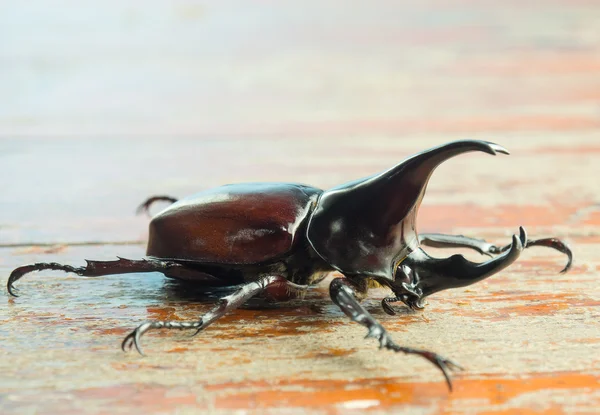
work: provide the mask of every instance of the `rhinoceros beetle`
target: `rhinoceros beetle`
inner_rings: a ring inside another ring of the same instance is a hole
[[[391,302],[402,302],[411,309],[422,309],[427,296],[442,290],[470,285],[499,272],[514,262],[526,247],[537,246],[551,247],[567,255],[569,260],[562,272],[566,272],[572,264],[572,253],[565,243],[555,238],[529,240],[522,226],[509,245],[499,247],[485,241],[460,235],[418,234],[416,226],[417,214],[429,180],[435,168],[447,159],[466,152],[481,151],[492,155],[510,153],[499,145],[483,141],[466,140],[453,142],[420,153],[383,172],[324,191],[311,186],[287,183],[254,183],[226,185],[179,200],[166,196],[157,196],[149,199],[139,208],[146,211],[153,201],[166,200],[174,203],[150,221],[146,259],[133,260],[120,258],[114,261],[87,261],[87,266],[77,267],[55,263],[37,263],[16,268],[9,277],[7,287],[10,294],[15,295],[13,284],[29,271],[59,270],[87,277],[115,274],[158,271],[168,277],[190,281],[206,287],[238,287],[233,293],[222,298],[214,308],[196,321],[153,321],[142,324],[129,334],[122,343],[123,351],[134,346],[141,354],[140,337],[151,329],[187,329],[201,331],[226,313],[238,307],[252,297],[262,294],[278,300],[296,298],[331,272],[338,270],[344,277],[333,279],[329,287],[331,299],[350,318],[368,329],[367,337],[377,338],[381,348],[424,357],[441,369],[451,390],[450,370],[462,369],[457,364],[435,353],[401,346],[395,343],[382,325],[360,304],[371,286],[388,287],[393,294],[381,302],[386,313],[394,314]],[[422,249],[422,245],[437,247],[454,247],[471,248],[492,258],[482,263],[472,263],[459,254],[441,259],[431,257]]]

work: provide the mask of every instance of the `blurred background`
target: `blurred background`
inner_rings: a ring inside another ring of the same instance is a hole
[[[543,250],[527,253],[513,275],[493,279],[481,290],[495,293],[481,311],[464,306],[477,303],[477,294],[459,292],[431,306],[426,323],[419,317],[404,317],[427,328],[409,341],[426,348],[434,345],[470,368],[463,389],[459,381],[453,403],[468,412],[477,398],[487,410],[498,409],[500,389],[512,390],[504,374],[552,373],[545,383],[519,383],[517,388],[530,395],[504,410],[529,410],[542,401],[566,410],[600,403],[597,355],[598,303],[596,252],[600,222],[598,186],[600,142],[600,2],[592,0],[246,1],[138,1],[0,0],[0,267],[3,276],[22,263],[54,260],[78,264],[85,258],[141,257],[144,253],[148,217],[134,216],[136,206],[151,194],[182,196],[226,183],[249,181],[292,181],[327,188],[386,169],[415,152],[456,139],[481,139],[499,143],[512,151],[511,157],[470,154],[447,162],[434,174],[418,220],[420,231],[463,233],[504,243],[523,224],[533,236],[560,236],[577,245],[575,277],[554,275],[564,265],[562,256]],[[107,398],[116,408],[137,401],[137,408],[174,410],[180,404],[165,398],[173,385],[187,378],[179,392],[204,408],[247,408],[258,405],[256,397],[235,395],[244,384],[230,384],[231,380],[307,378],[302,387],[323,388],[313,378],[380,377],[370,403],[345,406],[347,382],[340,381],[321,402],[298,395],[295,404],[343,409],[404,405],[439,410],[447,395],[437,373],[421,362],[372,354],[374,344],[339,343],[335,353],[321,344],[319,352],[312,350],[315,334],[279,340],[290,332],[274,332],[273,349],[262,349],[251,334],[232,361],[220,350],[206,354],[223,333],[218,328],[184,348],[197,348],[193,353],[165,354],[180,338],[168,336],[151,344],[157,359],[140,360],[135,368],[115,350],[125,331],[147,318],[194,318],[199,309],[162,294],[162,277],[145,275],[89,281],[43,274],[21,283],[28,297],[7,304],[3,334],[7,340],[0,350],[11,365],[3,369],[12,392],[0,395],[7,408],[18,412],[20,402],[53,402],[51,408],[82,413],[75,403]],[[316,327],[343,321],[344,326],[320,337],[362,339],[362,332],[331,307],[318,310],[290,309],[288,324],[309,316]],[[525,295],[517,282],[526,280],[547,297],[506,296],[506,290]],[[546,389],[568,384],[584,386],[589,392],[548,394]],[[208,373],[189,369],[195,360],[219,366]],[[251,362],[258,351],[279,364],[257,366]],[[264,393],[268,407],[292,405]],[[392,331],[404,331],[402,320],[385,320]],[[92,389],[100,377],[118,389]],[[536,315],[529,306],[542,297],[546,299]],[[56,387],[69,395],[39,395]],[[494,380],[468,385],[469,376]],[[48,368],[47,377],[38,382],[35,371]],[[311,354],[299,366],[295,358],[308,350]],[[238,328],[229,324],[229,339],[235,339]],[[406,389],[416,381],[425,381],[410,394]],[[349,346],[355,355],[348,360],[342,355]],[[139,398],[138,391],[153,389],[152,395]],[[175,358],[188,359],[183,370]],[[117,391],[135,399],[119,400]],[[465,324],[465,315],[479,323]],[[220,381],[221,389],[205,386]]]
[[[597,142],[600,125],[600,15],[595,1],[354,1],[253,2],[143,1],[96,2],[31,0],[0,2],[0,192],[4,226],[29,226],[25,234],[4,230],[2,241],[51,240],[59,237],[49,229],[63,230],[74,215],[115,238],[114,226],[133,226],[129,214],[147,194],[168,192],[181,196],[228,182],[290,180],[328,187],[384,169],[410,154],[453,139],[476,138],[500,142],[520,158],[532,137],[552,148],[556,144]],[[479,159],[459,178],[477,187],[465,200],[482,200],[483,184],[473,179],[492,161],[478,155],[452,162],[454,175],[467,158]],[[510,167],[510,160],[494,163],[494,174]],[[559,197],[556,191],[542,196],[535,204]],[[434,202],[439,189],[433,181],[429,201]]]

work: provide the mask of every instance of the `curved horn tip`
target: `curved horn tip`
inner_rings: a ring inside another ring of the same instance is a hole
[[[523,226],[521,226],[519,227],[520,235],[520,239],[524,248],[527,244],[527,240],[528,238],[527,233]]]
[[[488,144],[490,148],[493,153],[493,155],[497,155],[495,154],[499,153],[507,155],[510,155],[510,152],[505,148],[504,147],[494,143],[489,142],[486,144]]]

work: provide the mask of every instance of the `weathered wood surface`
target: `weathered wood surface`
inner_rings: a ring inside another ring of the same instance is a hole
[[[474,154],[454,159],[435,173],[420,216],[420,230],[470,234],[503,243],[523,224],[532,237],[554,235],[569,240],[577,258],[570,274],[558,275],[565,258],[547,249],[530,249],[513,267],[481,284],[435,295],[424,312],[389,317],[380,310],[381,290],[365,303],[401,344],[435,350],[463,364],[467,370],[455,376],[455,392],[449,395],[438,371],[422,359],[382,352],[328,300],[325,286],[313,290],[307,299],[269,309],[252,307],[231,314],[194,339],[180,332],[151,332],[144,340],[147,357],[119,351],[120,340],[131,329],[146,319],[194,319],[211,306],[154,273],[86,279],[48,271],[29,276],[18,283],[22,297],[6,298],[0,309],[0,413],[43,413],[382,413],[537,414],[596,413],[600,405],[600,291],[598,280],[600,239],[599,178],[600,128],[600,12],[598,2],[557,0],[549,2],[432,1],[422,2],[299,2],[293,4],[274,2],[103,2],[91,7],[75,1],[3,2],[0,8],[0,273],[6,277],[18,265],[44,260],[80,264],[87,258],[142,257],[148,218],[132,216],[137,204],[152,193],[180,196],[223,183],[245,181],[297,181],[327,187],[384,169],[412,153],[456,138],[478,138],[498,142],[513,151],[509,158]]]

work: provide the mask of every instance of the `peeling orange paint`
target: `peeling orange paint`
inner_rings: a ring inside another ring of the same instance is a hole
[[[332,322],[314,319],[299,317],[297,319],[285,318],[281,318],[276,315],[276,310],[270,310],[274,313],[272,324],[263,322],[259,325],[254,325],[246,323],[242,325],[241,324],[225,325],[221,324],[216,330],[219,330],[219,337],[225,339],[232,339],[256,336],[257,337],[274,337],[296,335],[306,334],[309,332],[331,332],[335,326],[348,323],[345,321],[338,321]]]
[[[564,311],[571,310],[577,307],[587,309],[600,306],[600,301],[592,299],[584,294],[566,293],[530,293],[508,292],[504,291],[490,294],[480,294],[470,303],[471,307],[461,307],[455,302],[457,307],[448,311],[461,316],[465,316],[494,321],[500,321],[510,319],[512,315],[523,316],[549,316]],[[487,303],[497,305],[492,310],[480,311],[476,306],[477,303]]]
[[[148,320],[164,321],[181,320],[181,319],[176,313],[176,308],[172,307],[158,307],[154,306],[152,307],[147,307],[148,316]]]
[[[526,293],[508,292],[503,291],[490,294],[482,294],[478,296],[477,301],[482,302],[487,302],[500,304],[504,304],[510,302],[526,302],[530,303],[539,302],[555,302],[560,301],[566,303],[572,300],[575,304],[576,295],[572,293],[533,293],[530,291]]]
[[[455,391],[449,395],[444,382],[408,382],[401,378],[372,378],[345,380],[316,380],[297,378],[232,382],[217,384],[200,384],[203,395],[197,396],[189,386],[168,386],[155,383],[136,383],[99,387],[91,387],[59,392],[56,397],[64,396],[65,402],[77,401],[80,406],[99,402],[105,407],[114,407],[150,413],[167,412],[188,407],[197,410],[215,409],[220,410],[242,410],[251,412],[284,408],[288,410],[318,410],[331,414],[345,413],[353,402],[368,401],[373,404],[361,411],[383,410],[394,411],[421,408],[431,410],[443,415],[453,414],[456,408],[469,406],[478,413],[494,415],[535,414],[560,414],[563,409],[553,404],[540,401],[539,410],[529,407],[527,402],[521,403],[519,397],[540,395],[541,399],[545,399],[546,393],[560,394],[572,390],[586,390],[597,393],[600,389],[600,380],[598,376],[568,372],[551,374],[541,373],[532,377],[513,379],[492,377],[477,379],[455,379]],[[598,394],[590,395],[590,405],[600,405]],[[61,408],[60,400],[54,399],[52,408]]]
[[[76,399],[87,400],[100,400],[104,401],[108,400],[117,405],[133,409],[137,411],[150,412],[154,413],[171,409],[176,407],[187,406],[195,406],[197,402],[197,397],[186,388],[170,388],[162,385],[133,384],[129,385],[117,385],[112,387],[83,389],[75,392]]]
[[[301,358],[308,359],[317,358],[323,358],[342,357],[350,355],[356,352],[356,349],[346,349],[326,348],[326,349],[314,352],[311,352],[298,357]]]
[[[562,415],[566,413],[559,407],[554,406],[547,409],[542,409],[538,410],[526,408],[515,408],[503,410],[497,410],[485,411],[479,412],[479,415]]]
[[[181,353],[186,352],[190,349],[183,347],[175,347],[167,351],[169,353]]]
[[[347,402],[359,399],[378,401],[379,405],[368,409],[387,409],[398,408],[406,405],[427,406],[433,404],[441,414],[452,414],[451,402],[469,401],[475,399],[483,405],[502,405],[520,396],[553,390],[564,390],[584,388],[595,391],[600,390],[600,377],[591,375],[574,373],[557,373],[555,374],[540,374],[533,378],[515,379],[492,378],[484,379],[456,379],[455,384],[455,391],[449,395],[443,382],[419,382],[407,383],[401,379],[361,379],[345,381],[331,380],[282,379],[272,384],[246,382],[206,386],[207,390],[215,392],[219,395],[215,403],[216,408],[232,409],[253,408],[315,408],[328,409],[328,413],[337,413],[337,408]],[[496,411],[497,414],[510,414],[519,409],[532,410],[526,407],[519,407],[518,403],[505,411]],[[241,390],[252,390],[252,392],[238,392]]]
[[[130,332],[131,328],[120,327],[116,327],[114,328],[100,328],[94,329],[94,332],[99,335],[109,335],[120,336],[124,336]]]

